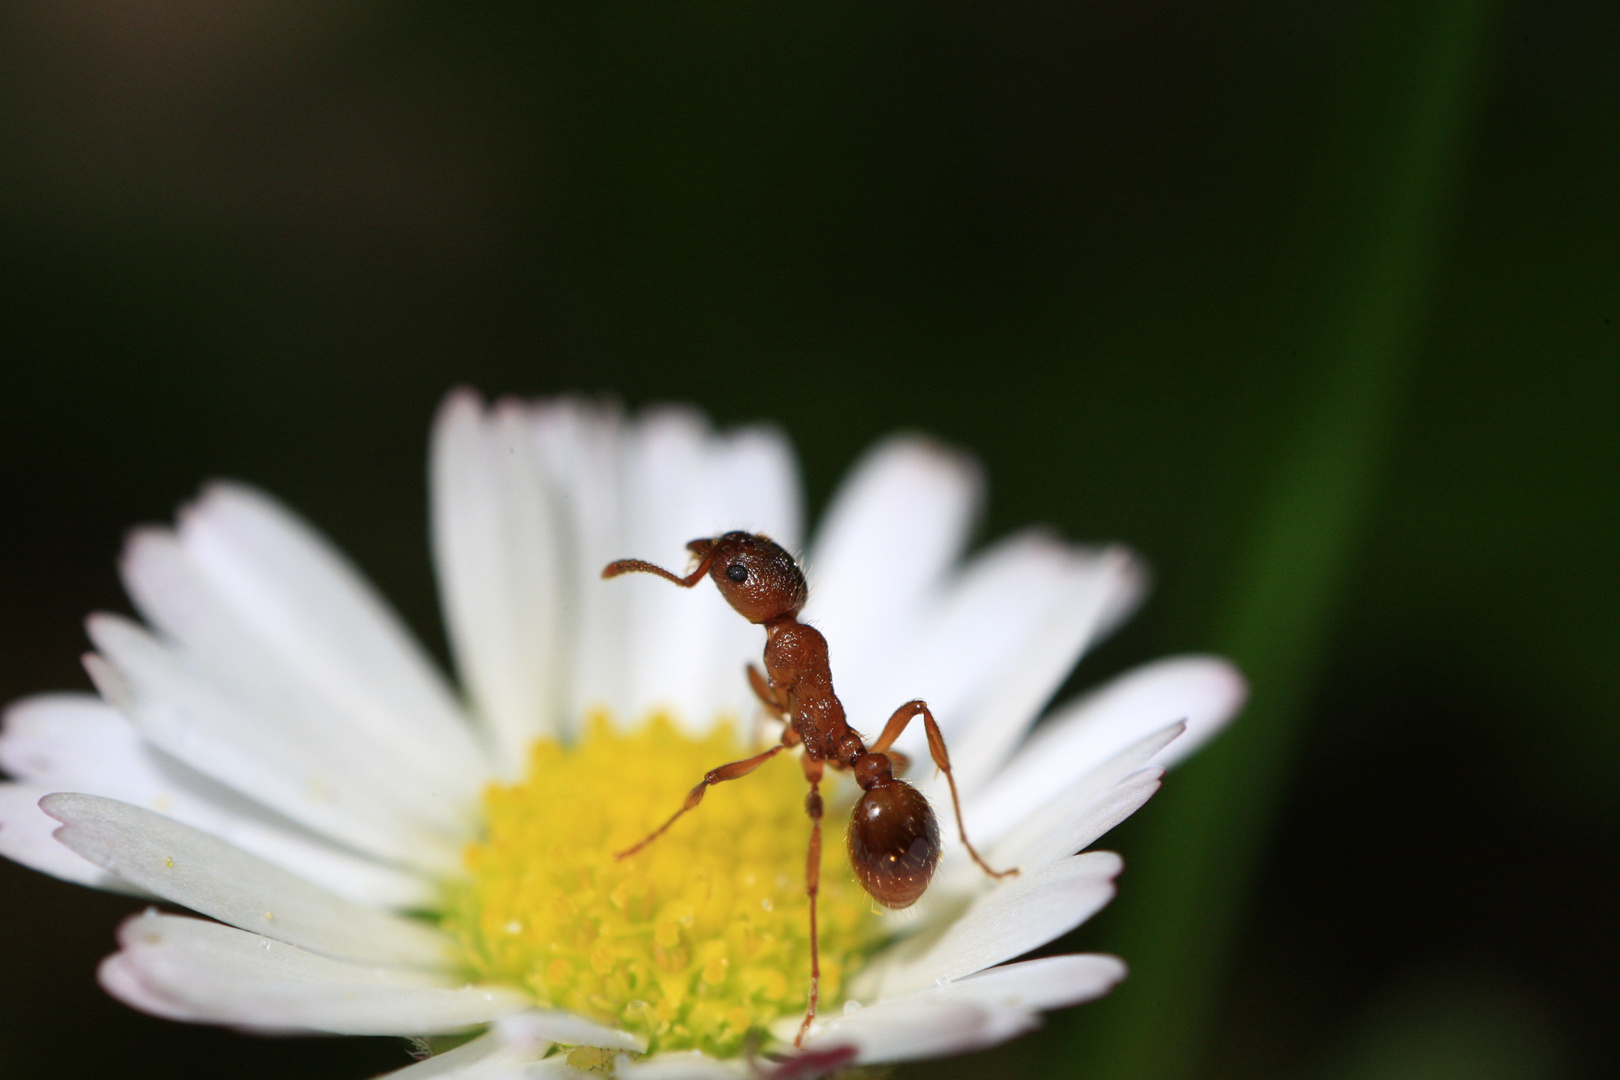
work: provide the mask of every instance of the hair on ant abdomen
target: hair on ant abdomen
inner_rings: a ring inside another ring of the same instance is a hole
[[[635,558],[611,562],[601,573],[605,579],[631,572],[648,572],[688,589],[708,575],[735,611],[765,629],[764,672],[749,664],[746,678],[767,711],[785,724],[779,743],[754,756],[717,767],[706,774],[667,822],[616,858],[630,857],[658,838],[685,813],[699,805],[708,787],[746,776],[782,751],[803,746],[802,767],[810,788],[805,805],[812,824],[806,884],[810,916],[811,974],[807,1011],[794,1042],[799,1047],[818,1011],[819,983],[816,901],[819,888],[822,803],[818,788],[825,767],[851,771],[862,793],[853,809],[846,841],[850,862],[863,888],[879,903],[894,910],[909,907],[925,892],[942,852],[937,819],[923,794],[893,774],[904,770],[905,758],[890,748],[914,718],[922,717],[931,757],[947,779],[963,845],[978,866],[995,879],[1018,873],[992,870],[968,840],[943,737],[926,703],[916,699],[897,708],[870,749],[848,722],[833,687],[826,639],[818,630],[797,620],[809,591],[802,571],[790,553],[764,535],[732,530],[719,537],[691,541],[687,547],[700,561],[685,578]]]

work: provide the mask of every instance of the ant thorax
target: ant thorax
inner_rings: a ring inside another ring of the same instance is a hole
[[[770,628],[763,659],[771,684],[789,695],[791,706],[789,722],[804,743],[808,755],[815,759],[848,763],[840,750],[843,735],[849,731],[843,707],[833,690],[826,639],[817,629],[788,618]]]

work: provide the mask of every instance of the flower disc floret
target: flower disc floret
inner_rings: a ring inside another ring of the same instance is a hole
[[[693,1048],[723,1056],[737,1053],[748,1033],[805,1008],[810,960],[805,860],[810,825],[803,804],[806,786],[797,760],[785,753],[744,779],[710,789],[701,804],[649,847],[622,861],[613,858],[666,820],[706,770],[749,753],[727,724],[698,739],[683,734],[663,715],[630,732],[620,732],[599,714],[576,745],[536,742],[522,783],[490,786],[485,795],[486,833],[464,853],[470,877],[446,921],[463,946],[469,978],[523,984],[543,1006],[566,1009],[645,1036],[652,1051]],[[836,777],[822,785],[828,800],[819,911],[823,1003],[837,1003],[843,981],[880,939],[880,922],[840,856],[849,794]]]

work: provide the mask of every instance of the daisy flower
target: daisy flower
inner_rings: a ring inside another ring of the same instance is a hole
[[[42,694],[11,705],[0,742],[0,854],[68,881],[168,902],[128,918],[97,974],[108,993],[149,1014],[252,1031],[409,1035],[437,1054],[390,1075],[406,1080],[611,1073],[628,1078],[733,1076],[770,1068],[804,1015],[808,977],[804,781],[786,754],[747,779],[714,788],[700,807],[634,859],[611,858],[668,816],[703,772],[771,738],[743,675],[764,639],[709,587],[684,592],[645,575],[603,583],[600,568],[619,557],[674,562],[689,539],[745,528],[803,552],[812,595],[802,617],[826,633],[838,690],[854,726],[869,733],[902,701],[926,698],[949,743],[969,835],[992,863],[1022,871],[997,883],[975,868],[944,821],[945,860],[923,900],[904,913],[877,913],[838,852],[854,786],[829,780],[821,908],[822,1011],[793,1074],[970,1051],[1035,1027],[1041,1012],[1101,996],[1125,974],[1119,959],[1095,954],[1016,959],[1076,927],[1111,899],[1120,858],[1086,847],[1151,797],[1165,768],[1219,729],[1242,703],[1243,680],[1221,659],[1185,656],[1147,664],[1037,720],[1084,650],[1132,610],[1144,586],[1139,562],[1121,547],[1076,547],[1033,529],[963,556],[985,484],[973,460],[917,437],[894,437],[867,454],[839,490],[813,541],[803,546],[796,467],[784,437],[768,427],[717,433],[694,411],[664,407],[633,418],[581,401],[485,404],[465,390],[446,400],[432,433],[432,541],[457,683],[451,683],[354,567],[303,521],[264,494],[238,484],[210,484],[170,528],[136,529],[122,554],[122,578],[143,621],[94,614],[85,664],[99,694]],[[943,817],[950,805],[915,724],[897,746]]]

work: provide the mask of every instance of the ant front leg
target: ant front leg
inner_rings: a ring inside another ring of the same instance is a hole
[[[786,725],[782,738],[783,742],[789,745],[795,745],[800,741],[797,733],[791,723],[791,701],[784,691],[770,683],[764,674],[754,664],[747,664],[746,669],[747,679],[755,695],[771,718]],[[755,730],[761,730],[757,724]]]
[[[794,1042],[795,1048],[802,1047],[804,1038],[816,1016],[819,1002],[819,952],[817,907],[821,853],[821,823],[823,804],[818,790],[824,767],[823,761],[811,759],[807,753],[802,759],[805,775],[811,787],[804,803],[812,826],[807,858],[806,888],[809,910],[809,933],[811,957],[811,976],[807,1011]]]
[[[790,744],[785,741],[755,756],[718,767],[705,774],[703,780],[690,791],[683,804],[665,823],[637,844],[615,855],[615,860],[621,860],[635,854],[650,844],[670,828],[682,815],[698,806],[708,788],[714,785],[746,776],[783,750],[788,749]]]
[[[789,706],[785,695],[778,688],[771,685],[765,675],[751,662],[746,668],[747,677],[752,690],[768,712],[779,721],[787,722],[789,715]]]
[[[888,748],[895,742],[911,721],[918,715],[922,717],[932,760],[947,779],[962,842],[975,863],[987,874],[998,879],[1018,874],[1017,868],[1001,871],[993,870],[979,854],[967,838],[958,795],[943,736],[926,703],[920,700],[914,700],[903,705],[892,714],[877,742],[871,747],[871,752],[893,754]]]

